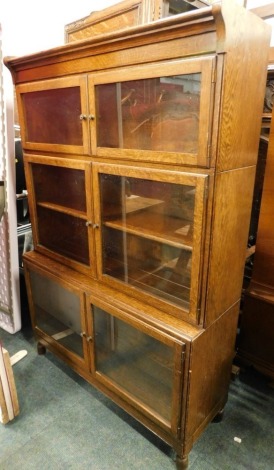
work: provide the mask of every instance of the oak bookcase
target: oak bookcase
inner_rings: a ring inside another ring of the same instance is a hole
[[[186,468],[188,456],[194,442],[212,419],[221,414],[227,399],[234,349],[260,131],[260,118],[263,105],[270,36],[270,28],[259,18],[233,2],[225,0],[214,5],[151,23],[91,38],[20,58],[5,58],[5,64],[11,71],[16,88],[35,251],[24,254],[25,274],[32,320],[40,352],[48,349],[60,357],[77,372],[169,444],[176,451],[178,468]]]

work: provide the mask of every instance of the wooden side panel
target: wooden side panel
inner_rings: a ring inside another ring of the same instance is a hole
[[[193,341],[191,357],[190,362],[188,407],[185,430],[185,435],[186,451],[188,451],[192,444],[202,431],[208,422],[210,422],[223,407],[226,402],[231,372],[231,367],[233,358],[238,315],[239,304],[236,304],[218,320]]]
[[[221,171],[255,164],[257,160],[261,122],[267,70],[271,29],[267,28],[264,22],[255,15],[240,7],[231,8],[231,0],[223,0],[222,5],[226,20],[226,47],[228,51],[225,62],[225,77],[223,87],[223,101],[221,113],[221,123],[219,147],[218,170]]]
[[[211,243],[211,251],[208,282],[206,308],[206,326],[208,326],[233,304],[240,300],[247,242],[255,174],[255,167],[250,167],[222,173],[217,175],[216,182],[213,211],[213,221]]]

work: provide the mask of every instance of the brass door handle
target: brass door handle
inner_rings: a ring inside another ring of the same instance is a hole
[[[86,221],[86,226],[88,227],[90,226],[95,229],[99,228],[99,224],[95,223],[94,223],[91,221]]]
[[[90,120],[94,120],[95,119],[95,115],[91,114],[88,115],[84,114],[80,114],[79,119],[80,117],[81,122],[83,120],[88,120],[86,119]]]

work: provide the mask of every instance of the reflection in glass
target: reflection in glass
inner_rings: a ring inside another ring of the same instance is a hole
[[[171,421],[172,401],[172,392],[174,361],[174,354],[172,348],[132,327],[126,323],[108,314],[99,308],[93,305],[94,319],[95,344],[96,370],[105,375],[120,387],[168,421]]]
[[[66,257],[89,266],[89,257],[88,230],[86,224],[85,171],[78,169],[32,163],[31,168],[34,187],[37,215],[36,219],[38,228],[38,244],[42,245],[52,251]]]
[[[79,119],[81,111],[80,87],[69,87],[65,88],[52,89],[30,92],[22,94],[23,106],[25,116],[26,130],[26,141],[38,143],[74,145],[82,145],[83,141],[81,120]]]
[[[201,8],[202,7],[206,5],[201,2],[200,1],[200,6],[199,4],[199,0],[198,1],[196,0],[195,5],[190,4],[192,3],[187,3],[183,0],[168,0],[168,14],[165,16],[170,16],[194,10],[198,8],[197,3]]]
[[[86,224],[85,220],[63,213],[59,212],[43,207],[37,206],[37,216],[39,244],[61,255],[89,266],[89,257],[88,236]]]
[[[102,147],[136,149],[191,153],[197,153],[198,143],[201,73],[138,80],[99,85],[95,86],[97,118],[97,146]]]
[[[32,170],[35,193],[37,203],[46,202],[86,212],[85,181],[85,174],[83,170],[48,165],[36,164],[32,164]]]
[[[100,174],[101,208],[103,231],[103,273],[113,277],[144,291],[188,309],[189,305],[192,249],[195,188],[191,186],[129,177],[121,177],[114,175]]]
[[[18,250],[19,266],[19,270],[23,269],[23,256],[25,252],[31,251],[34,249],[33,245],[33,241],[31,224],[29,222],[28,224],[22,225],[17,227]]]
[[[83,357],[83,350],[82,339],[80,335],[81,331],[81,324],[80,297],[50,279],[32,271],[30,273],[31,288],[35,312],[35,324],[44,332],[50,336],[61,345],[77,354],[79,356]]]

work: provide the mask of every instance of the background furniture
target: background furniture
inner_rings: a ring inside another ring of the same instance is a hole
[[[3,58],[2,39],[0,42],[0,112],[1,118],[0,141],[0,179],[1,183],[0,187],[1,197],[0,240],[0,328],[4,329],[10,333],[14,333],[21,328],[21,321],[18,276],[17,241],[16,230],[16,206],[14,190],[15,185],[14,170],[14,158],[13,115],[9,98],[13,96],[13,91],[12,82],[8,80],[3,68]],[[2,25],[0,22],[0,34],[2,34]]]
[[[7,350],[3,348],[0,342],[0,423],[5,424],[14,419],[19,413],[19,406],[16,388],[14,377],[12,369],[11,359]]]
[[[274,211],[274,190],[273,186],[274,170],[274,123],[272,119],[270,131],[268,148],[264,178],[263,190],[262,194],[254,260],[252,274],[249,286],[245,292],[243,311],[241,317],[241,328],[239,340],[238,357],[241,363],[252,365],[259,370],[273,379],[274,377],[274,350],[273,346],[274,342],[274,227],[273,223]]]
[[[128,28],[139,24],[143,24],[176,14],[183,13],[207,6],[209,2],[201,0],[126,0],[100,11],[96,11],[87,16],[65,26],[65,42],[70,42],[81,39],[85,39],[100,34]]]

